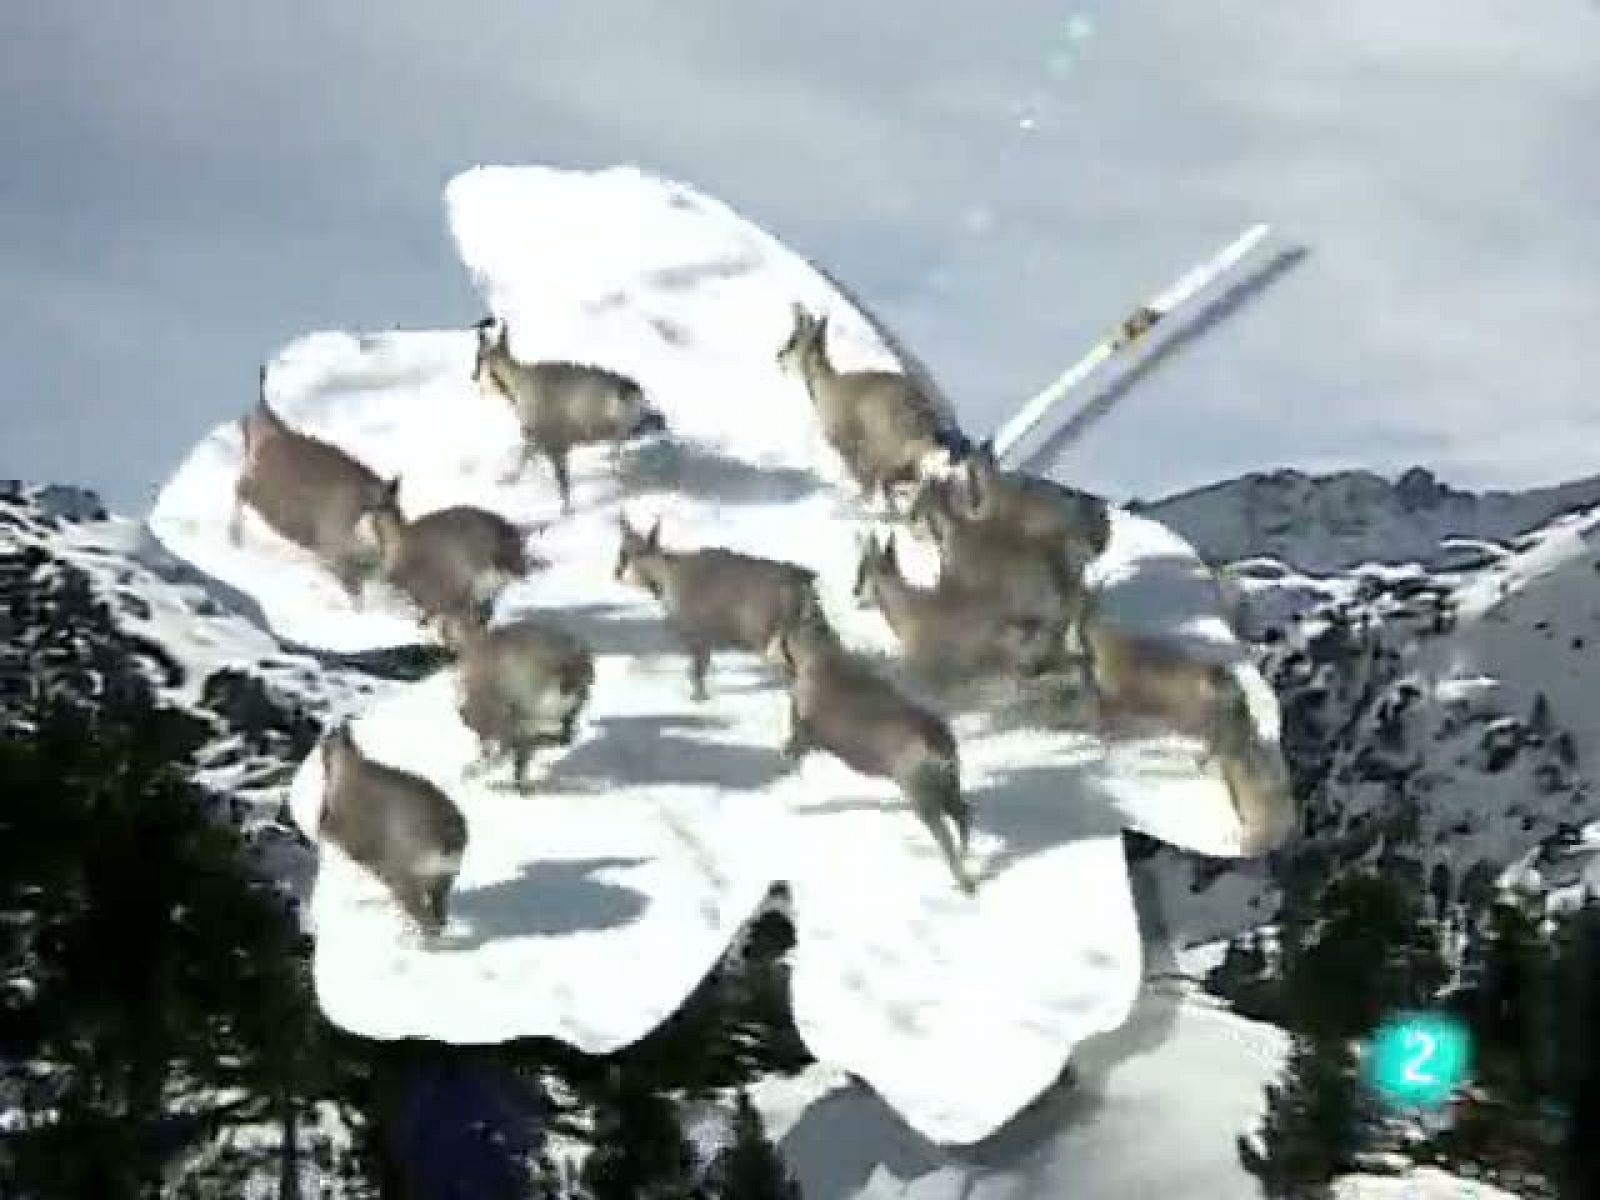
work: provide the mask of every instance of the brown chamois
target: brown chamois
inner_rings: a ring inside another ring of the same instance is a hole
[[[408,521],[399,504],[399,478],[392,483],[386,502],[372,513],[372,523],[379,549],[382,571],[385,579],[417,607],[425,622],[438,624],[448,617],[464,617],[489,611],[502,590],[527,575],[540,562],[526,550],[524,532],[495,512],[471,506],[449,506]]]
[[[258,398],[256,406],[239,421],[243,446],[242,464],[236,480],[228,537],[236,545],[242,540],[243,508],[250,508],[277,534],[310,553],[333,575],[353,605],[361,602],[363,584],[377,563],[373,547],[360,536],[363,518],[383,505],[394,485],[336,445],[293,429],[269,404],[266,397],[267,367],[260,368]]]
[[[609,443],[614,468],[620,464],[623,445],[632,439],[666,430],[665,416],[648,405],[639,383],[623,374],[595,365],[563,361],[519,362],[509,351],[509,327],[502,321],[489,317],[476,326],[478,345],[472,377],[480,386],[501,396],[510,404],[522,431],[523,443],[519,469],[526,472],[533,457],[540,454],[549,462],[557,484],[563,514],[573,512],[569,454],[576,447]]]
[[[866,501],[879,494],[887,512],[898,512],[892,488],[898,483],[917,483],[930,463],[948,463],[955,433],[935,403],[905,374],[880,370],[839,371],[833,365],[826,348],[828,317],[815,317],[798,304],[793,307],[794,322],[790,334],[776,354],[777,363],[785,369],[802,377],[829,445],[838,453]]]
[[[954,683],[982,676],[1032,677],[1068,666],[1066,621],[1048,622],[1035,618],[997,615],[985,595],[948,583],[930,588],[917,586],[905,578],[899,564],[893,533],[882,544],[869,535],[858,565],[854,593],[859,600],[871,603],[881,612],[900,645],[902,657],[913,674],[932,684]]]
[[[492,627],[465,615],[448,618],[446,641],[456,653],[457,712],[463,724],[479,739],[480,759],[473,771],[487,770],[498,757],[510,756],[514,785],[522,789],[533,752],[540,747],[570,745],[576,735],[577,723],[591,693],[595,678],[595,663],[590,647],[574,634],[531,614]]]
[[[818,608],[800,614],[775,634],[767,655],[787,676],[789,691],[789,732],[781,753],[796,762],[812,749],[822,749],[862,775],[893,780],[912,810],[931,833],[959,889],[970,894],[977,887],[967,865],[972,819],[971,806],[962,793],[959,749],[950,726],[942,717],[914,701],[876,671],[866,660],[843,645]]]
[[[1106,550],[1111,536],[1110,508],[1103,497],[1022,472],[1001,470],[990,442],[986,441],[975,448],[964,464],[966,515],[985,529],[1041,546],[1044,551],[1060,553],[1073,578],[1081,578],[1083,566]]]
[[[465,852],[469,833],[465,817],[447,794],[424,778],[368,758],[357,745],[348,721],[324,736],[321,748],[324,785],[318,832],[386,886],[406,914],[430,937],[441,933],[448,919],[449,896]]]
[[[1083,601],[1083,583],[1077,575],[1064,570],[1061,557],[1027,541],[1001,535],[960,515],[947,482],[931,477],[921,484],[908,515],[913,526],[929,533],[940,554],[939,581],[988,597],[998,613],[1035,618],[1072,630]]]
[[[691,690],[697,702],[707,699],[706,677],[714,650],[735,649],[762,656],[779,626],[797,612],[817,604],[816,572],[797,564],[745,554],[721,547],[706,547],[690,551],[668,551],[661,546],[659,518],[645,535],[632,528],[624,515],[620,521],[620,539],[614,577],[647,590],[661,603],[666,621],[688,652]]]

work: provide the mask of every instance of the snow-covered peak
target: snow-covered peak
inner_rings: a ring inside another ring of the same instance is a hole
[[[1572,904],[1600,879],[1586,831],[1600,818],[1600,724],[1592,698],[1600,692],[1600,507],[1591,505],[1517,533],[1496,557],[1461,570],[1368,566],[1311,580],[1292,571],[1245,572],[1247,607],[1259,610],[1247,627],[1268,635],[1261,666],[1280,698],[1287,751],[1307,822],[1301,850],[1340,863],[1404,860],[1425,874],[1443,868],[1451,897],[1481,896],[1499,880],[1548,893],[1552,903]],[[1193,936],[1222,936],[1273,916],[1271,892],[1252,870],[1194,875],[1186,865],[1178,870]]]
[[[1416,563],[1445,568],[1473,548],[1451,542],[1459,538],[1502,544],[1573,509],[1600,503],[1600,476],[1524,491],[1471,491],[1452,487],[1421,468],[1413,468],[1392,479],[1360,469],[1318,475],[1290,469],[1252,474],[1155,500],[1140,509],[1177,530],[1211,560],[1226,562],[1266,555],[1310,573],[1334,572],[1365,563]]]

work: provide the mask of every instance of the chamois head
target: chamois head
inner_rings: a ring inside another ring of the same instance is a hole
[[[874,598],[877,580],[886,574],[896,577],[900,574],[894,534],[891,532],[883,543],[879,543],[875,534],[869,533],[863,543],[853,590],[854,597],[863,604],[870,603]]]
[[[646,564],[661,555],[660,535],[661,519],[657,518],[647,533],[642,534],[630,525],[625,514],[619,516],[620,539],[613,577],[620,582],[627,582],[653,591],[655,586],[652,575]]]
[[[508,326],[501,318],[490,316],[481,320],[474,325],[477,341],[477,346],[472,376],[472,381],[481,383],[485,372],[496,356],[505,355],[508,351]]]
[[[405,524],[405,519],[399,502],[400,478],[398,474],[387,479],[379,477],[364,498],[362,524],[368,528],[379,557],[387,559],[398,547],[398,541]]]
[[[776,361],[781,368],[792,373],[803,374],[807,363],[814,350],[825,349],[828,316],[813,316],[798,302],[792,306],[793,322],[789,335],[776,354]]]
[[[907,511],[907,520],[914,529],[920,528],[936,541],[942,544],[944,531],[956,516],[951,496],[952,486],[950,480],[928,474],[921,479]]]
[[[346,718],[325,734],[319,747],[324,774],[325,797],[331,784],[341,769],[354,761],[360,761],[361,752],[355,741],[350,720]],[[323,812],[327,811],[326,799]]]
[[[762,657],[770,665],[776,667],[785,679],[793,680],[809,658],[819,651],[840,645],[839,638],[820,605],[813,599],[777,627],[768,641]]]
[[[258,394],[255,406],[240,418],[239,424],[245,456],[249,459],[262,442],[276,434],[290,432],[290,427],[270,405],[267,398],[268,364],[262,363],[258,370]]]

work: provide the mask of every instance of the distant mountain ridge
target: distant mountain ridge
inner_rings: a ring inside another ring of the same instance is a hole
[[[1528,490],[1466,490],[1442,482],[1429,470],[1414,466],[1391,479],[1363,469],[1313,475],[1293,468],[1253,473],[1139,504],[1138,510],[1169,525],[1212,561],[1227,562],[1271,556],[1308,573],[1344,571],[1364,563],[1417,563],[1430,568],[1449,566],[1462,550],[1449,544],[1450,538],[1505,543],[1574,509],[1600,504],[1600,475]]]

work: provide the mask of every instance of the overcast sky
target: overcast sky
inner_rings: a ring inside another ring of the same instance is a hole
[[[702,0],[382,0],[6,0],[0,7],[0,125],[10,165],[0,176],[0,474],[87,482],[137,512],[195,439],[251,402],[257,363],[312,328],[465,325],[481,313],[444,232],[441,188],[453,173],[479,162],[635,163],[683,179],[729,203],[847,281],[927,361],[975,429],[987,429],[1082,351],[1132,303],[1256,219],[1313,249],[1307,262],[1144,387],[1072,453],[1081,480],[1116,493],[1154,495],[1255,467],[1429,464],[1450,479],[1481,485],[1533,483],[1600,471],[1600,8],[1590,0],[1146,0],[875,3]]]

